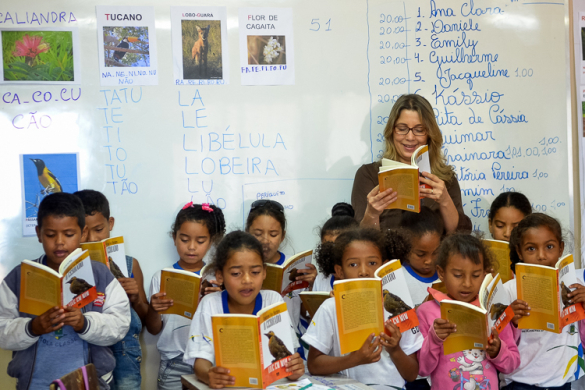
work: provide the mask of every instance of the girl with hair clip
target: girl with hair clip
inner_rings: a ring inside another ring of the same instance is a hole
[[[428,289],[434,299],[424,303],[418,308],[419,326],[425,342],[418,353],[420,367],[419,375],[424,377],[431,376],[431,389],[443,390],[452,388],[473,390],[497,388],[498,372],[510,373],[520,365],[520,358],[511,330],[508,326],[499,334],[492,328],[493,339],[489,341],[486,349],[473,349],[445,355],[442,342],[452,333],[457,331],[455,324],[441,318],[440,302],[446,299],[456,300],[479,306],[478,294],[484,277],[492,267],[492,255],[478,238],[470,235],[455,234],[446,238],[441,244],[437,260],[437,269],[439,277],[446,287],[447,295],[431,288]]]
[[[453,167],[449,166],[441,150],[443,140],[432,106],[424,97],[414,94],[400,96],[390,111],[387,124],[384,130],[385,148],[383,157],[389,159],[411,165],[411,157],[419,146],[428,145],[431,168],[431,172],[422,172],[420,177],[422,204],[441,214],[447,234],[457,231],[471,232],[472,227],[471,220],[464,214],[459,185]],[[380,193],[378,183],[378,173],[381,161],[363,165],[356,172],[352,193],[352,204],[356,212],[356,219],[361,222],[361,226],[390,229],[398,229],[403,210],[387,210],[385,208],[397,200],[397,194],[392,188]]]
[[[278,250],[285,239],[286,235],[286,220],[283,206],[278,202],[268,199],[253,201],[246,223],[246,231],[254,236],[262,245],[263,255],[266,262],[279,265],[283,264],[285,260],[285,254]],[[298,294],[304,290],[300,289],[291,292],[283,297],[287,305],[291,321],[299,339],[305,332],[308,325],[307,321],[301,314],[301,310],[302,303]],[[300,269],[296,280],[303,280],[308,282],[311,289],[317,275],[317,271],[315,266],[309,263],[305,265],[310,269]],[[298,351],[305,360],[305,352],[301,345]]]
[[[327,220],[320,230],[320,235],[321,243],[328,242],[334,242],[337,237],[343,232],[360,227],[359,223],[354,219],[355,213],[352,206],[349,204],[341,202],[334,205],[331,211],[332,217]],[[328,292],[332,290],[335,279],[333,270],[327,270],[327,268],[318,263],[319,273],[317,276],[313,285],[312,291],[321,291]]]
[[[160,334],[157,344],[161,357],[158,379],[158,390],[182,389],[181,375],[192,374],[192,365],[183,364],[183,355],[187,345],[191,320],[179,315],[167,314],[159,314],[173,305],[173,301],[165,298],[166,293],[160,293],[161,270],[153,276],[150,287],[150,303],[145,323],[148,331],[154,335]],[[179,260],[173,264],[173,268],[190,271],[199,274],[205,264],[203,260],[210,248],[220,240],[225,233],[226,225],[222,211],[217,206],[206,204],[194,204],[189,201],[178,213],[172,228],[171,235],[177,250]]]
[[[360,382],[377,389],[402,389],[406,380],[412,381],[417,377],[418,367],[416,352],[421,346],[423,340],[417,327],[403,333],[388,319],[385,324],[385,332],[370,335],[359,350],[344,355],[340,353],[337,317],[334,298],[330,298],[322,304],[313,318],[309,328],[303,339],[310,347],[307,365],[311,375],[329,375],[340,372]],[[403,236],[393,230],[383,233],[378,230],[361,228],[341,233],[334,242],[323,242],[317,250],[317,258],[320,263],[332,265],[337,279],[373,278],[375,272],[384,262],[397,257],[393,250],[399,242],[404,242]]]
[[[532,214],[532,207],[530,202],[524,194],[517,192],[503,192],[497,196],[491,205],[488,216],[489,230],[493,239],[509,242],[512,230],[525,216]]]
[[[531,309],[526,302],[517,299],[517,291],[516,278],[504,284],[504,289],[508,294],[515,314],[511,321],[511,328],[520,353],[521,363],[514,371],[501,375],[502,389],[511,390],[538,389],[571,390],[571,384],[580,374],[580,368],[576,361],[585,335],[585,325],[584,320],[565,326],[559,334],[545,331],[517,328],[519,319],[530,314]],[[554,267],[563,253],[564,245],[561,226],[557,220],[545,214],[533,213],[523,218],[512,231],[509,242],[511,265],[514,272],[516,264],[523,263]],[[571,303],[585,302],[585,286],[577,283],[567,287],[575,290],[567,294]]]
[[[190,335],[184,358],[185,363],[192,367],[198,379],[213,388],[221,388],[235,384],[235,379],[226,368],[216,366],[211,316],[217,314],[255,314],[263,308],[282,301],[280,294],[267,290],[261,290],[266,273],[265,260],[263,254],[263,247],[252,235],[239,231],[235,231],[228,234],[218,245],[212,265],[217,280],[225,286],[225,291],[211,293],[202,299],[190,327]],[[294,353],[287,364],[287,371],[294,373],[287,379],[292,380],[298,380],[305,372],[304,362],[298,353]],[[296,345],[296,337],[292,338]],[[234,348],[241,347],[234,344]]]

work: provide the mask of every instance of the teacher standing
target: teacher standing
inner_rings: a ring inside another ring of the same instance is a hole
[[[425,206],[438,213],[442,218],[447,234],[456,231],[471,232],[472,227],[471,220],[464,214],[461,197],[460,187],[453,168],[447,164],[445,156],[441,153],[442,137],[432,107],[428,101],[419,94],[401,95],[392,108],[384,131],[385,145],[384,158],[411,164],[411,157],[417,148],[425,144],[429,146],[430,163],[432,172],[422,172],[424,177],[419,178],[421,185],[426,184],[432,188],[421,188],[421,206]],[[356,172],[352,193],[351,201],[355,211],[355,218],[364,226],[391,229],[398,228],[404,210],[385,210],[388,206],[397,200],[397,193],[391,188],[379,193],[378,174],[381,161],[369,164],[362,165]]]

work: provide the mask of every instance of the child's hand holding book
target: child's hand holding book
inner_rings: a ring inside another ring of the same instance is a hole
[[[153,310],[157,312],[161,312],[167,310],[172,306],[173,306],[173,301],[169,299],[163,299],[166,295],[166,293],[162,292],[157,293],[152,295],[150,305]]]
[[[435,333],[441,340],[445,340],[450,334],[456,332],[456,324],[451,323],[447,320],[440,318],[434,320],[433,326]]]
[[[55,331],[59,329],[64,325],[63,321],[64,317],[64,309],[60,308],[56,306],[51,308],[39,316],[38,316],[31,321],[31,330],[34,335],[39,336]]]
[[[582,303],[582,305],[585,301],[585,286],[584,286],[580,284],[577,283],[570,285],[569,288],[574,289],[576,289],[575,290],[567,294],[568,298],[570,298],[570,302],[571,304],[578,303]]]
[[[209,369],[208,373],[209,379],[209,387],[216,389],[222,388],[226,386],[235,386],[235,377],[229,375],[230,370],[226,368],[214,366]]]
[[[373,332],[365,341],[361,348],[358,350],[350,353],[354,359],[355,363],[352,367],[360,365],[374,363],[380,361],[382,349],[380,345],[380,337],[376,337]]]
[[[387,320],[385,324],[385,333],[382,333],[380,341],[382,345],[386,348],[387,352],[391,354],[394,351],[401,348],[399,344],[401,339],[401,334],[400,330],[391,320]]]
[[[292,355],[290,359],[286,365],[286,372],[292,372],[292,375],[288,376],[287,378],[292,381],[299,379],[305,372],[305,366],[303,360],[300,356],[298,352],[297,352]]]
[[[530,314],[531,307],[524,301],[517,299],[511,304],[512,309],[514,313],[514,316],[511,321],[515,327],[518,327],[518,322],[522,317],[531,315]]]
[[[488,341],[488,345],[486,349],[486,353],[493,359],[496,358],[499,353],[501,345],[501,341],[495,327],[492,327],[492,336]]]

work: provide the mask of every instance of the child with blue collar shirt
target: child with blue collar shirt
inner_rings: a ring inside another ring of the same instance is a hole
[[[132,390],[139,389],[141,385],[141,379],[140,364],[142,360],[142,352],[139,340],[139,336],[142,330],[142,322],[145,318],[148,310],[148,304],[143,285],[143,275],[138,261],[127,254],[126,259],[128,271],[131,277],[117,279],[125,291],[130,302],[131,316],[130,329],[122,340],[111,347],[116,361],[116,366],[113,373],[113,382],[111,386],[111,390]],[[82,200],[85,211],[85,217],[87,229],[87,242],[95,242],[110,238],[110,233],[114,227],[115,220],[110,214],[109,200],[100,192],[92,190],[83,190],[73,193]]]
[[[100,378],[100,388],[108,390],[115,364],[113,353],[108,347],[122,339],[128,330],[130,322],[129,302],[124,290],[105,265],[98,262],[91,261],[98,298],[81,309],[58,307],[51,308],[39,316],[30,315],[19,311],[21,266],[17,266],[9,273],[0,286],[0,348],[14,351],[13,358],[8,367],[8,375],[17,378],[17,390],[47,388],[52,381],[88,363],[93,363]],[[56,270],[69,254],[78,248],[86,234],[85,213],[82,203],[74,194],[56,193],[45,197],[39,205],[37,235],[45,253],[36,261]]]

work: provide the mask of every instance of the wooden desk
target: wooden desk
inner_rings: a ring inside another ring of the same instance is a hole
[[[338,390],[372,390],[372,388],[355,380],[349,378],[344,375],[338,374],[327,376],[311,376],[310,373],[302,376],[299,380],[307,378],[313,383],[329,387]],[[205,384],[197,380],[194,373],[190,375],[183,375],[181,378],[181,382],[184,390],[212,390]],[[284,378],[273,383],[270,385],[276,385],[289,382],[288,379]]]

